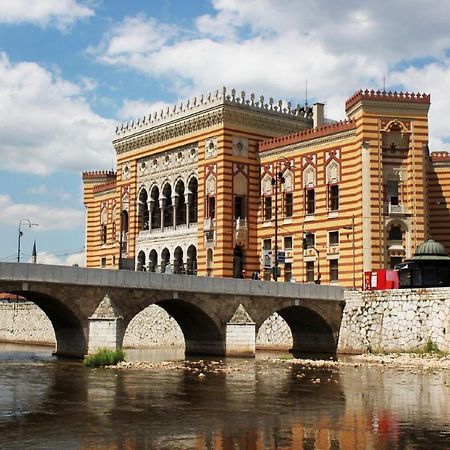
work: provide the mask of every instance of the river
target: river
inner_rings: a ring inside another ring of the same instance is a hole
[[[229,371],[217,373],[206,373],[202,378],[196,371],[162,368],[147,370],[123,370],[89,369],[74,361],[54,360],[48,347],[0,344],[0,449],[141,449],[194,450],[340,449],[450,449],[450,371],[441,370],[427,373],[412,370],[372,367],[313,368],[307,370],[286,360],[287,355],[274,362],[271,355],[260,354],[253,360],[230,358],[222,361]],[[182,350],[127,351],[129,360],[184,360]],[[195,361],[185,366],[195,365]]]

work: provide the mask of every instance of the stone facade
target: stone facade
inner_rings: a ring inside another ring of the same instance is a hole
[[[339,339],[338,352],[347,353],[357,353],[370,351],[379,352],[394,352],[411,351],[422,349],[428,341],[432,341],[442,351],[450,351],[450,314],[450,288],[432,288],[430,289],[410,289],[363,292],[353,292],[349,291],[345,293],[346,300]]]

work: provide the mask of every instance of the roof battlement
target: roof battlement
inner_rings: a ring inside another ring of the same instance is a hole
[[[354,105],[359,101],[364,100],[387,101],[404,102],[409,102],[425,104],[430,104],[430,94],[410,93],[405,92],[389,91],[379,91],[369,90],[359,90],[354,93],[351,97],[346,100],[345,106],[346,110],[347,110]]]
[[[115,180],[117,175],[117,171],[98,170],[100,171],[87,171],[82,173],[82,177],[83,181],[101,181],[105,182]]]
[[[133,134],[140,131],[149,130],[171,122],[209,109],[216,106],[225,105],[238,106],[253,111],[264,112],[278,116],[289,118],[298,118],[311,119],[313,114],[310,107],[293,106],[290,101],[284,105],[282,100],[276,101],[271,97],[267,100],[262,94],[257,101],[255,94],[251,93],[248,98],[244,90],[238,95],[235,89],[228,90],[225,87],[212,93],[211,92],[206,96],[202,95],[159,111],[141,118],[127,122],[115,128],[116,139]]]
[[[279,147],[303,142],[317,138],[328,136],[353,129],[356,127],[356,121],[353,119],[349,119],[313,129],[309,129],[288,135],[274,138],[262,141],[259,144],[259,148],[260,152],[270,150]]]
[[[430,157],[432,162],[450,162],[450,153],[446,151],[439,151],[435,152],[431,152],[430,154]]]

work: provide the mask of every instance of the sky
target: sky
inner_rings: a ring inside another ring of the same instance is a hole
[[[383,89],[431,94],[430,127],[430,151],[450,151],[450,0],[53,0],[0,0],[0,261],[17,261],[19,223],[23,234],[21,241],[21,261],[29,261],[35,240],[39,263],[84,265],[85,218],[81,175],[82,171],[115,169],[115,153],[111,143],[116,126],[200,94],[206,94],[223,86],[294,103],[325,102],[327,118],[345,119],[344,101],[359,89]]]

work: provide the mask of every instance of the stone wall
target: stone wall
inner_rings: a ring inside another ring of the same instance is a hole
[[[429,289],[375,291],[369,292],[347,291],[345,295],[346,304],[344,311],[339,338],[338,351],[342,353],[357,353],[369,351],[408,351],[423,348],[429,339],[444,351],[450,351],[450,288],[435,288]],[[0,303],[0,340],[44,344],[54,344],[55,338],[52,325],[43,312],[32,303]],[[130,323],[125,334],[124,347],[131,348],[165,347],[169,346],[180,347],[184,346],[184,337],[178,324],[160,307],[154,305],[148,307],[134,318]],[[258,333],[256,344],[257,348],[280,349],[287,349],[292,347],[292,335],[286,323],[278,314],[274,314],[263,324]]]
[[[46,315],[34,303],[0,303],[0,341],[9,341],[53,345],[55,341],[55,336],[52,325]],[[155,305],[151,305],[133,318],[126,331],[123,345],[127,348],[175,347],[184,347],[184,339],[181,329],[175,320],[167,314],[165,310]],[[278,314],[273,314],[262,326],[259,331],[256,343],[257,347],[276,349],[287,349],[292,347],[292,336],[289,328],[286,323]]]
[[[0,303],[0,341],[6,341],[41,344],[55,344],[55,336],[52,324],[46,315],[35,305],[31,303],[13,303]]]
[[[411,351],[423,348],[430,339],[441,350],[450,352],[450,288],[432,288],[430,289],[404,289],[398,290],[354,292],[348,290],[345,294],[345,305],[339,338],[338,351],[342,353],[357,353],[370,351],[381,352]]]

